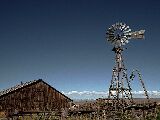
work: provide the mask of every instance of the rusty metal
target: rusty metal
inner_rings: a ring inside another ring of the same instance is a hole
[[[142,117],[144,120],[146,116],[145,113],[149,114],[151,110],[153,113],[156,105],[157,104],[150,103],[149,101],[149,97],[145,86],[140,73],[138,70],[133,71],[129,79],[127,74],[127,70],[125,67],[123,59],[122,53],[124,50],[124,45],[130,41],[127,40],[134,39],[143,39],[145,30],[135,31],[136,32],[131,32],[131,29],[124,23],[117,23],[113,25],[107,30],[107,37],[106,37],[109,42],[114,45],[113,51],[115,52],[115,65],[112,71],[112,77],[109,89],[108,102],[108,108],[110,108],[110,110],[108,110],[107,114],[111,116],[114,116],[114,119],[125,119],[126,115],[130,115],[130,118],[134,120],[137,114],[134,114],[139,110],[142,112],[138,112],[144,115]],[[134,79],[135,73],[139,74],[138,75],[139,80],[144,91],[146,98],[148,102],[145,104],[140,105],[136,104],[134,100],[133,99],[131,85],[132,80]]]
[[[149,101],[147,102],[151,101],[148,99],[150,99],[146,88],[144,82],[142,78],[142,76],[139,70],[133,70],[131,74],[130,79],[133,81],[136,75],[136,72],[138,74],[138,78],[143,88],[143,90],[147,100]]]
[[[127,75],[127,71],[124,64],[122,54],[123,48],[119,47],[115,48],[112,50],[114,51],[116,55],[115,60],[115,66],[112,71],[112,77],[111,84],[109,88],[109,94],[108,99],[112,100],[113,102],[114,100],[114,110],[119,111],[117,110],[122,110],[127,106],[125,105],[132,104],[133,104],[133,99],[132,95],[131,90],[130,82]],[[127,98],[127,102],[126,100]]]

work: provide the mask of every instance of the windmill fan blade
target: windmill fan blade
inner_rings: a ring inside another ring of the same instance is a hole
[[[129,30],[126,30],[122,33],[126,33],[131,32],[131,29],[127,29]]]
[[[124,31],[128,29],[130,27],[128,26],[124,28]]]

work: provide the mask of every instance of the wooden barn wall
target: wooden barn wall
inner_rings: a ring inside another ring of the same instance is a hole
[[[7,95],[3,97],[0,97],[0,111],[4,111],[7,113],[12,114],[16,112],[41,111],[52,111],[59,110],[62,108],[68,107],[68,105],[69,99],[64,96],[58,92],[54,89],[53,89],[49,86],[43,83],[44,82],[40,82],[33,85],[26,87],[23,88]]]

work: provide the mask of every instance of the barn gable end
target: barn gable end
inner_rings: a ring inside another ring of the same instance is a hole
[[[37,80],[23,84],[17,86],[9,89],[5,91],[1,92],[0,97],[0,112],[4,112],[8,115],[11,115],[23,112],[33,112],[52,111],[59,111],[62,109],[60,108],[65,108],[69,107],[69,102],[73,101],[72,100],[54,88],[45,82],[41,79]]]

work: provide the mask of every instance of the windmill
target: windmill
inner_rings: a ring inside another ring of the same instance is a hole
[[[130,105],[134,104],[133,98],[131,90],[130,79],[129,79],[127,74],[127,70],[125,67],[124,61],[122,53],[125,49],[124,50],[124,45],[126,45],[129,41],[131,39],[144,39],[144,34],[145,30],[136,31],[132,32],[130,28],[125,23],[121,23],[119,22],[109,27],[109,28],[106,33],[106,38],[113,46],[112,52],[113,50],[115,54],[115,65],[112,71],[112,77],[109,89],[109,93],[108,98],[109,99],[113,101],[114,110],[117,111],[122,110],[130,104]]]

